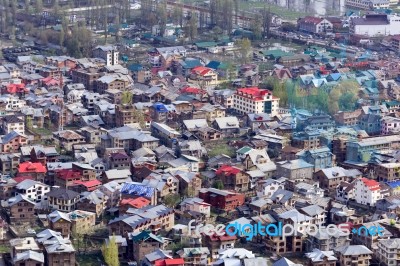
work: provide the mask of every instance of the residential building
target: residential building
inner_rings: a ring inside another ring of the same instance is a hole
[[[377,201],[383,198],[382,197],[381,185],[375,180],[364,178],[360,178],[362,179],[357,179],[355,182],[355,200],[357,203],[369,206],[375,206]]]
[[[238,112],[244,114],[254,114],[265,113],[274,116],[278,114],[279,102],[279,98],[273,96],[271,91],[263,89],[259,89],[258,87],[251,87],[249,88],[243,88],[237,89],[236,93],[233,96],[233,109]]]
[[[398,16],[394,14],[390,15],[379,13],[374,13],[370,14],[367,14],[360,18],[355,18],[351,19],[349,29],[351,34],[364,35],[371,37],[379,36],[383,36],[394,35],[400,34],[400,20]]]
[[[249,176],[247,173],[240,169],[232,166],[226,165],[222,165],[216,172],[216,176],[221,180],[224,185],[225,190],[226,189],[231,190],[239,192],[245,192],[249,190],[249,183],[250,181]]]
[[[333,25],[329,20],[322,18],[315,17],[309,16],[304,17],[298,20],[298,29],[301,31],[307,32],[315,34],[319,34],[333,31]]]
[[[289,179],[289,180],[293,180],[297,182],[300,182],[312,179],[313,171],[314,166],[301,159],[295,159],[297,160],[284,161],[276,162],[276,174],[274,174],[278,177],[285,177]]]
[[[366,266],[370,265],[371,256],[373,253],[372,251],[363,245],[347,245],[345,246],[341,246],[337,247],[334,251],[336,255],[337,258],[338,256],[338,262],[342,265],[357,265]]]
[[[202,188],[199,193],[199,197],[207,203],[214,207],[225,211],[229,211],[233,210],[238,207],[243,205],[245,196],[244,194],[229,191],[225,190],[221,190],[212,188]]]
[[[116,47],[114,47],[110,45],[107,46],[98,46],[93,49],[93,57],[98,58],[105,60],[107,66],[119,65],[119,53]]]
[[[316,148],[308,150],[300,151],[297,155],[299,159],[303,159],[306,162],[310,164],[314,165],[314,172],[323,169],[327,168],[332,167],[335,165],[335,157],[334,155],[329,148],[325,146],[325,147]]]
[[[377,253],[378,260],[384,265],[396,265],[399,258],[400,244],[400,239],[398,238],[394,238],[392,239],[388,239],[380,240],[377,244],[378,248]]]
[[[78,202],[79,198],[79,194],[73,191],[67,189],[59,188],[53,188],[53,189],[45,195],[48,197],[49,207],[50,208],[54,210],[65,211],[63,212],[68,212],[72,211],[76,209],[76,203]]]

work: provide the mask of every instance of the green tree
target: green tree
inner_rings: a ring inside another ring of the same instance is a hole
[[[166,5],[164,4],[159,4],[157,7],[157,12],[158,23],[161,37],[162,35],[163,37],[166,29],[167,19],[167,14]]]
[[[43,9],[43,4],[42,0],[36,0],[35,3],[35,13],[38,14],[42,13]]]
[[[112,236],[108,243],[104,243],[101,249],[103,256],[105,261],[108,266],[119,266],[120,264],[118,256],[118,245],[117,245],[115,236]]]
[[[192,42],[197,36],[198,26],[198,20],[196,16],[197,15],[192,15],[190,19],[188,20],[187,25],[187,32],[188,36]]]
[[[212,34],[214,41],[218,41],[223,33],[223,31],[219,26],[215,26],[212,30]]]
[[[164,204],[169,207],[171,208],[175,208],[180,201],[180,195],[178,194],[170,194],[164,197]]]
[[[27,129],[32,129],[33,127],[32,121],[32,117],[30,116],[26,116],[26,125]]]
[[[244,64],[249,62],[251,54],[252,54],[252,50],[251,41],[247,38],[243,38],[245,39],[238,40],[236,43],[239,48],[239,50],[241,58],[240,58],[242,63]]]
[[[224,185],[222,181],[221,180],[217,180],[213,183],[212,187],[218,189],[224,189]]]
[[[260,16],[256,16],[252,24],[251,25],[251,30],[253,33],[256,40],[257,40],[261,39],[262,35],[262,22]]]
[[[129,91],[123,91],[121,97],[121,104],[127,105],[131,105],[132,104],[132,100],[133,94]]]
[[[262,25],[264,36],[265,36],[269,37],[270,33],[270,29],[272,22],[272,15],[269,6],[268,11],[264,5],[264,8],[262,14]]]
[[[346,92],[340,96],[339,101],[339,106],[340,110],[345,111],[353,111],[355,107],[355,103],[357,99],[355,94],[351,92]]]
[[[180,25],[182,28],[183,24],[183,9],[180,7],[175,6],[173,9],[171,18],[174,24]]]
[[[65,39],[65,33],[63,28],[61,28],[59,35],[59,44],[62,48],[63,47]]]

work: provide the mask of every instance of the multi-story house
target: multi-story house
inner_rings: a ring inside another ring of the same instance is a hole
[[[334,256],[334,252],[329,250],[330,251],[323,251],[318,249],[314,249],[310,252],[305,254],[308,259],[308,264],[311,266],[335,266],[338,259]]]
[[[218,84],[218,73],[214,69],[202,66],[199,66],[192,69],[190,74],[189,77],[189,82],[197,83],[198,85],[202,87],[207,86],[214,86]]]
[[[123,91],[129,88],[133,83],[133,81],[130,76],[121,74],[119,73],[113,73],[111,74],[107,74],[94,81],[94,86],[97,92],[101,94],[106,94],[107,96],[107,91],[111,93],[110,89],[111,90]],[[118,104],[119,104],[118,100],[117,102],[113,102],[111,103]]]
[[[121,190],[122,186],[116,182],[112,181],[111,182],[104,184],[98,189],[105,194],[108,198],[107,203],[107,208],[111,208],[118,205],[119,202],[121,198]]]
[[[86,143],[86,138],[81,135],[71,130],[65,130],[61,131],[53,132],[53,136],[55,140],[56,140],[61,147],[68,151],[72,151],[73,145],[75,144]]]
[[[214,93],[214,102],[228,109],[232,108],[233,106],[233,94],[236,93],[232,90],[228,90],[215,90]]]
[[[375,180],[364,178],[360,178],[362,179],[357,179],[355,182],[355,200],[357,203],[369,206],[375,206],[377,201],[383,198],[383,191],[380,184]]]
[[[168,147],[172,147],[177,144],[177,138],[181,136],[179,132],[164,124],[157,123],[152,121],[151,125],[151,129],[152,135],[159,139],[161,143]]]
[[[146,255],[151,253],[158,249],[162,248],[164,242],[163,238],[160,237],[145,230],[140,232],[134,232],[129,234],[128,247],[128,258],[136,261],[140,266]]]
[[[11,131],[11,132],[0,138],[0,151],[4,153],[17,152],[18,152],[20,148],[28,143],[28,137],[15,131]]]
[[[320,145],[320,132],[315,130],[311,130],[313,131],[295,132],[293,133],[292,142],[293,147],[296,147],[302,149],[317,149]]]
[[[385,228],[385,226],[378,220],[376,221],[358,224],[353,227],[361,233],[353,234],[352,241],[353,244],[358,244],[363,245],[372,250],[376,250],[376,248],[379,242],[383,240],[387,240],[393,237],[393,234]],[[370,228],[374,227],[378,228],[382,228],[379,234],[373,235],[366,233],[364,229],[360,229],[361,227]]]
[[[372,251],[363,245],[347,245],[345,246],[340,246],[334,249],[335,254],[339,261],[340,265],[361,266],[366,266],[370,265],[371,256],[373,253]]]
[[[184,264],[188,266],[201,265],[207,264],[208,258],[210,254],[208,247],[197,247],[193,248],[184,248],[181,250],[177,252],[180,257],[184,259],[185,263]]]
[[[25,133],[25,125],[23,116],[10,115],[8,116],[3,117],[2,122],[2,127],[4,134],[8,134],[12,132],[13,131],[15,131],[20,134],[24,135]]]
[[[27,196],[19,194],[17,196],[7,199],[6,204],[5,202],[5,207],[8,212],[9,217],[11,222],[15,223],[20,222],[30,222],[34,220],[35,218],[35,211],[36,203]]]
[[[18,166],[18,175],[21,176],[29,176],[31,177],[35,180],[40,182],[45,183],[45,176],[47,172],[47,170],[45,166],[40,163],[33,163],[29,161],[21,163]]]
[[[323,169],[327,168],[332,167],[335,165],[335,157],[328,147],[322,147],[320,148],[302,151],[297,154],[298,157],[311,164],[314,165],[314,172]]]
[[[353,169],[347,170],[341,167],[335,166],[317,171],[314,175],[314,179],[319,182],[321,188],[326,190],[329,195],[333,195],[335,192],[338,185],[343,181],[351,181],[357,178],[361,178],[362,174],[359,170]]]
[[[15,192],[17,196],[19,194],[27,196],[30,199],[36,203],[41,203],[39,202],[45,203],[46,200],[47,202],[47,197],[44,195],[50,191],[50,187],[47,185],[33,180],[27,179],[26,179],[16,185],[16,190]]]
[[[237,241],[237,237],[235,236],[231,236],[225,235],[219,236],[215,234],[216,235],[204,235],[202,239],[202,243],[204,243],[204,246],[208,247],[212,259],[218,259],[219,257],[219,253],[224,250],[231,249],[233,249],[236,241]]]
[[[109,45],[106,46],[98,46],[93,49],[92,54],[93,52],[93,57],[98,58],[105,60],[107,66],[119,65],[119,53],[116,47]]]
[[[313,171],[314,166],[301,159],[295,159],[297,160],[284,161],[276,162],[276,176],[281,177],[285,177],[289,179],[290,180],[295,180],[296,182],[300,182],[312,179]]]
[[[256,114],[261,113],[265,113],[274,116],[278,114],[279,102],[279,98],[273,96],[271,91],[263,89],[259,89],[258,87],[251,87],[249,88],[243,88],[237,89],[236,93],[233,96],[233,109],[238,112],[244,114],[252,113]]]
[[[380,263],[384,265],[397,265],[399,259],[400,245],[400,239],[398,238],[392,238],[394,239],[390,239],[380,240],[377,244],[377,257]]]
[[[218,105],[217,105],[206,104],[201,108],[199,110],[204,112],[206,117],[206,120],[211,123],[212,122],[217,118],[220,118],[225,117],[225,107]]]
[[[48,196],[49,207],[50,209],[68,212],[72,211],[76,209],[76,205],[79,199],[80,194],[77,193],[73,191],[61,188],[55,188],[46,194],[47,198]]]
[[[221,180],[224,185],[224,188],[229,190],[233,190],[239,192],[245,192],[249,190],[249,187],[250,179],[248,174],[242,170],[238,168],[231,166],[227,165],[223,165],[215,172],[217,177]]]
[[[369,161],[371,154],[376,152],[383,151],[387,151],[391,149],[395,149],[400,147],[400,135],[392,135],[388,136],[382,136],[369,138],[365,138],[356,140],[350,140],[347,142],[346,153],[346,160],[356,162],[365,162]]]
[[[210,213],[211,205],[203,201],[205,200],[198,198],[187,198],[181,202],[180,205],[180,210],[184,212],[191,211],[193,211],[201,213],[205,215],[205,217],[209,218],[210,217]]]
[[[243,194],[225,190],[221,190],[212,188],[204,188],[200,190],[199,194],[199,198],[203,199],[205,202],[216,208],[226,211],[230,211],[244,204],[245,195]]]
[[[122,217],[117,218],[109,222],[108,227],[111,235],[112,234],[127,236],[129,232],[140,232],[146,230],[150,230],[155,233],[162,229],[165,230],[170,230],[174,225],[174,213],[173,209],[168,208],[163,205],[152,206],[154,205],[149,205],[143,208],[134,210],[128,214]]]
[[[317,231],[318,232],[314,235],[308,235],[307,239],[306,240],[306,250],[311,251],[315,249],[317,249],[323,251],[329,251],[333,250],[338,247],[346,246],[350,244],[350,237],[348,233],[342,232],[339,230],[333,235],[328,233],[325,228]]]
[[[329,32],[333,31],[333,25],[329,20],[321,18],[309,16],[307,16],[298,20],[298,27],[300,31],[309,32],[309,33],[318,34]]]
[[[384,182],[398,180],[400,177],[400,163],[396,163],[394,162],[392,163],[386,163],[372,164],[372,169],[374,177],[375,178],[379,181],[386,181]]]

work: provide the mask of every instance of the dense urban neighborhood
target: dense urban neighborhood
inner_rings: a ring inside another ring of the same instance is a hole
[[[154,266],[400,266],[400,84],[400,4],[398,0],[308,0],[291,1],[198,0],[0,0],[0,265],[30,266],[119,265]]]

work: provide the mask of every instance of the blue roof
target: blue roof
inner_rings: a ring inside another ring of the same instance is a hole
[[[386,182],[386,184],[392,188],[395,188],[400,187],[400,180],[396,181],[394,181]]]
[[[125,183],[121,190],[121,193],[124,194],[135,195],[144,197],[149,198],[151,198],[154,193],[154,188],[140,184],[129,183]]]
[[[341,74],[339,73],[334,73],[330,74],[330,77],[335,81],[339,80],[341,76]]]
[[[211,61],[205,66],[213,69],[217,69],[221,63],[222,62],[216,61]]]
[[[156,111],[161,113],[168,112],[168,110],[164,104],[160,103],[156,103],[153,105],[153,109],[154,107]]]
[[[128,66],[128,69],[131,71],[138,71],[143,69],[143,66],[140,64],[132,64]]]

